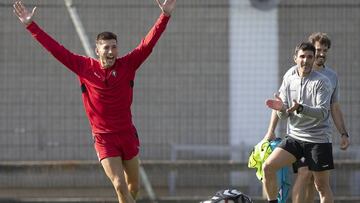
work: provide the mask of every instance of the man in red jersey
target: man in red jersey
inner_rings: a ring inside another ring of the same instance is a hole
[[[165,29],[172,12],[175,8],[176,0],[166,0],[162,3],[158,0],[156,0],[162,12],[152,28],[146,36],[134,50],[122,57],[118,57],[117,37],[114,33],[108,32],[103,32],[98,35],[96,41],[96,47],[95,51],[99,59],[95,59],[75,54],[65,48],[40,28],[33,20],[36,7],[30,12],[21,1],[16,1],[13,6],[15,14],[37,41],[59,61],[78,76],[81,86],[83,102],[91,127],[97,154],[106,174],[112,182],[118,197],[120,203],[134,203],[139,189],[139,142],[136,130],[132,122],[131,109],[135,72],[150,54],[156,43]]]

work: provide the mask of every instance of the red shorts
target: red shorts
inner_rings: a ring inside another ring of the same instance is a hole
[[[130,130],[116,133],[107,133],[93,134],[94,144],[95,149],[99,160],[100,161],[105,158],[111,157],[115,157],[120,156],[124,160],[129,160],[135,157],[139,152],[139,147],[140,145],[138,135],[135,127]]]

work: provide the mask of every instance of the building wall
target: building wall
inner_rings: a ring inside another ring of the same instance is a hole
[[[200,151],[205,146],[223,146],[229,144],[229,12],[229,1],[210,0],[184,1],[177,1],[177,8],[165,32],[148,60],[143,64],[136,77],[133,110],[134,121],[139,131],[142,144],[142,159],[169,159],[175,145],[198,145],[199,151],[186,151],[177,155],[179,159],[225,159],[229,157],[223,153]],[[11,2],[0,2],[0,64],[0,161],[13,160],[96,160],[89,126],[82,106],[80,89],[76,76],[56,61],[33,40],[18,21],[11,11]],[[342,1],[332,0],[317,0],[288,1],[282,0],[278,7],[278,47],[272,47],[278,51],[279,70],[268,70],[278,72],[278,82],[289,67],[293,65],[292,58],[294,46],[313,31],[328,32],[333,42],[328,63],[339,73],[341,93],[340,100],[350,134],[353,135],[351,148],[346,152],[338,153],[334,147],[335,156],[360,160],[357,149],[359,126],[360,90],[358,81],[360,77],[359,64],[360,30],[359,26],[360,4],[355,0]],[[109,0],[105,1],[91,0],[78,0],[74,2],[90,39],[94,39],[99,31],[109,30],[118,34],[121,56],[133,49],[150,28],[160,13],[159,9],[153,1],[133,0]],[[85,54],[63,2],[54,0],[42,1],[25,1],[31,6],[38,5],[36,20],[49,34],[75,53]],[[191,170],[186,171],[178,176],[182,178],[180,184],[185,187],[189,186],[196,187],[200,181],[204,185],[217,185],[230,183],[229,174],[216,169],[212,169],[200,175]],[[341,172],[333,176],[342,189],[349,187],[346,181],[358,182],[358,172],[354,169],[351,176],[343,177]],[[21,182],[21,176],[11,172],[1,176],[2,183],[14,187],[25,183]],[[151,179],[163,186],[167,184],[168,178],[156,167],[150,175]],[[87,177],[83,172],[77,171],[63,179],[57,176],[47,182],[44,178],[38,183],[44,185],[56,185],[56,178],[70,181],[73,174]],[[259,185],[254,184],[246,189],[258,194]],[[262,56],[255,53],[246,60],[261,60]],[[359,185],[348,190],[349,194],[357,194]],[[77,186],[88,182],[69,181],[69,185]],[[254,122],[254,118],[243,117],[242,123]],[[255,38],[251,49],[261,46]],[[259,128],[266,128],[268,123],[259,123]],[[249,80],[249,89],[253,82],[252,78],[244,78]],[[267,50],[269,55],[273,54],[272,50]],[[215,173],[222,174],[214,178]],[[339,139],[334,139],[336,145]],[[264,31],[264,38],[268,37]]]
[[[228,144],[228,31],[227,2],[223,2],[203,0],[194,2],[190,1],[178,2],[177,8],[164,34],[148,59],[137,73],[134,96],[133,111],[133,118],[139,132],[142,144],[142,158],[147,159],[168,159],[172,144]],[[0,60],[3,68],[0,80],[1,95],[0,102],[0,145],[0,160],[43,160],[74,159],[95,159],[89,125],[83,110],[79,85],[76,76],[56,61],[33,40],[18,21],[11,11],[11,3],[2,3],[0,8],[2,20],[1,38],[3,47],[0,51]],[[120,54],[125,54],[133,49],[145,35],[160,14],[160,10],[154,1],[100,1],[91,0],[87,1],[74,1],[86,31],[93,44],[96,34],[107,29],[118,34]],[[85,54],[63,1],[50,0],[42,2],[36,1],[25,1],[30,8],[37,4],[36,22],[58,41],[74,53]]]
[[[279,78],[281,78],[288,68],[294,64],[292,58],[296,44],[304,40],[313,32],[324,32],[328,33],[332,41],[332,46],[328,54],[328,60],[327,64],[331,67],[338,73],[339,79],[340,95],[339,99],[349,133],[355,135],[350,139],[354,144],[349,150],[356,148],[356,144],[360,141],[356,135],[359,130],[359,125],[360,95],[360,83],[356,81],[360,78],[360,58],[358,57],[360,53],[360,41],[359,37],[360,31],[359,22],[360,24],[359,2],[355,0],[351,1],[321,0],[317,1],[305,0],[303,1],[282,1],[279,7],[279,59],[280,65]],[[339,143],[338,133],[336,132],[333,140],[335,144]]]
[[[179,1],[174,14],[164,34],[151,55],[138,72],[136,77],[133,110],[133,118],[140,134],[142,145],[142,158],[147,159],[170,159],[172,146],[181,144],[208,145],[229,145],[229,139],[229,11],[231,4],[227,1],[202,0],[198,1]],[[9,160],[95,159],[90,130],[82,105],[79,86],[76,76],[56,61],[33,40],[18,21],[11,11],[11,2],[2,2],[0,6],[1,28],[1,38],[0,61],[3,67],[0,76],[0,146],[0,160]],[[356,134],[359,130],[358,122],[360,105],[359,98],[359,51],[359,3],[355,0],[343,2],[322,0],[317,2],[306,0],[299,2],[280,1],[278,8],[279,69],[270,71],[277,71],[280,85],[280,80],[286,69],[292,65],[292,56],[295,45],[313,31],[321,31],[328,32],[333,42],[328,62],[339,74],[341,92],[340,100],[350,134]],[[78,0],[74,2],[89,38],[93,41],[99,31],[109,30],[119,34],[120,55],[125,54],[133,49],[150,28],[160,13],[156,4],[151,1],[114,1]],[[25,1],[31,7],[37,5],[36,21],[52,36],[73,52],[84,54],[82,46],[63,2],[51,0],[42,2],[36,1]],[[190,152],[182,158],[214,158],[211,153],[203,157]],[[262,56],[254,55],[245,59],[256,61],[261,60]],[[252,49],[261,49],[261,45],[255,40]],[[242,123],[254,122],[253,118],[244,117]],[[246,78],[249,82],[249,89],[256,79]],[[359,137],[353,136],[352,143],[359,143]],[[267,123],[260,122],[259,128],[266,128]],[[256,24],[256,19],[252,26],[262,26]],[[269,49],[269,55],[274,53]],[[336,137],[333,142],[339,142]],[[220,156],[215,158],[228,158]]]

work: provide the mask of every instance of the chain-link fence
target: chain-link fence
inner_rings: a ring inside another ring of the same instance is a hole
[[[286,70],[293,65],[292,55],[295,45],[314,31],[328,32],[333,44],[329,53],[328,65],[334,68],[339,75],[340,87],[340,102],[352,144],[347,152],[338,151],[338,135],[334,129],[334,155],[336,159],[348,159],[354,163],[360,160],[359,144],[360,90],[360,52],[360,2],[354,0],[282,1],[268,7],[267,1],[245,0],[180,0],[166,30],[150,56],[137,73],[134,90],[133,118],[141,139],[141,159],[146,160],[232,160],[246,162],[251,147],[264,136],[271,113],[265,108],[264,100],[276,91]],[[89,125],[83,109],[79,84],[75,75],[50,56],[26,31],[12,12],[12,0],[2,0],[0,4],[0,45],[0,61],[1,65],[0,86],[0,161],[87,160],[96,160]],[[105,1],[91,0],[74,0],[73,5],[77,10],[87,35],[93,42],[99,32],[107,30],[117,33],[121,56],[134,48],[151,27],[161,12],[153,0],[109,0]],[[38,1],[28,0],[24,3],[30,7],[37,6],[36,21],[43,29],[71,51],[81,54],[85,53],[64,2],[59,0]],[[184,173],[187,177],[175,182],[185,187],[199,187],[207,184],[212,187],[235,184],[245,188],[249,185],[240,178],[241,183],[231,182],[232,174],[219,165],[199,176],[198,169],[187,168]],[[338,194],[360,196],[360,179],[358,167],[343,169],[333,171]],[[158,168],[149,172],[151,179],[161,187],[171,179],[171,174]],[[253,188],[244,189],[253,195],[259,195],[259,183]],[[20,178],[15,177],[3,180],[21,183]],[[240,177],[256,177],[247,175],[252,172],[244,172]],[[279,132],[284,133],[283,126]]]

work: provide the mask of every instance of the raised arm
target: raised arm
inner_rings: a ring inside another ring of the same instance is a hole
[[[160,0],[156,0],[156,1],[158,5],[162,11],[166,16],[171,16],[171,14],[175,7],[176,1],[177,0],[165,0],[165,2],[163,3],[160,2]]]
[[[145,37],[135,49],[124,57],[123,58],[124,60],[129,62],[130,65],[131,63],[131,68],[134,70],[138,69],[139,67],[151,53],[154,47],[164,31],[169,20],[171,14],[175,7],[176,0],[165,0],[164,4],[159,2],[161,1],[157,0],[156,0],[158,4],[162,11],[162,13]]]
[[[21,1],[15,1],[15,3],[13,5],[14,10],[13,11],[15,14],[24,25],[26,26],[30,25],[33,21],[33,17],[35,13],[36,8],[35,6],[32,10],[32,12],[29,12],[26,7],[25,7]]]
[[[77,55],[71,52],[64,47],[56,41],[39,27],[33,20],[36,8],[35,6],[30,13],[28,9],[27,9],[21,1],[16,1],[13,5],[15,15],[19,18],[20,22],[23,23],[26,28],[39,43],[48,51],[59,61],[72,71],[79,75],[84,71],[85,67],[87,67],[87,62],[89,62],[89,58]]]

